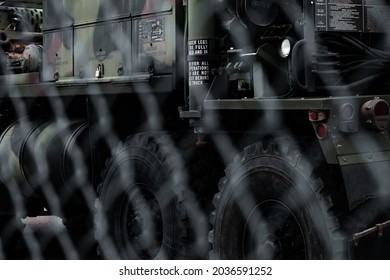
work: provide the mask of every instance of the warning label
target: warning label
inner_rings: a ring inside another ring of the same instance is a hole
[[[139,35],[139,42],[142,44],[158,42],[162,42],[165,41],[165,19],[163,18],[158,18],[154,19],[144,19],[139,21],[138,31]]]
[[[197,86],[206,85],[209,83],[210,79],[210,66],[208,61],[190,61],[189,64],[189,86]]]
[[[188,55],[205,55],[209,54],[209,41],[207,40],[190,40],[188,44]]]
[[[208,85],[211,79],[210,72],[210,62],[201,56],[206,56],[210,54],[210,44],[209,40],[190,40],[188,43],[188,55],[192,57],[188,63],[189,81],[189,86],[199,86]]]
[[[390,6],[384,5],[384,1],[380,0],[315,0],[315,22],[317,30],[322,31],[334,31],[357,32],[383,32],[390,23]]]

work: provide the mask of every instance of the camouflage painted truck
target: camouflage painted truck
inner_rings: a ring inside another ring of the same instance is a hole
[[[27,258],[41,258],[46,244],[23,231],[22,218],[49,215],[60,216],[68,232],[58,238],[67,258],[88,258],[87,252],[97,250],[100,258],[161,259],[298,259],[387,258],[389,254],[390,158],[389,120],[390,116],[390,2],[377,0],[133,0],[20,0],[0,2],[1,83],[0,88],[0,258],[12,258],[14,247],[23,244],[28,250]]]

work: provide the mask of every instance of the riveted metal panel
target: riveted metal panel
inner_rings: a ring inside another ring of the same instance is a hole
[[[45,68],[42,76],[43,80],[48,81],[59,79],[63,79],[74,75],[73,70],[73,28],[64,28],[66,29],[61,29],[49,31],[44,33],[44,53],[43,60]]]
[[[89,25],[80,26],[75,28],[75,43],[74,48],[75,72],[75,76],[82,79],[87,78],[96,78],[100,66],[100,78],[107,77],[113,77],[125,75],[129,75],[131,71],[131,50],[132,46],[130,37],[131,31],[131,20],[113,21]]]
[[[133,35],[134,56],[133,60],[135,65],[135,72],[152,72],[160,74],[172,73],[173,69],[175,52],[175,25],[173,13],[158,13],[150,16],[139,17],[134,20]]]

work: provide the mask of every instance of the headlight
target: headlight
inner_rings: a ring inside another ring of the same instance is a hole
[[[283,58],[287,58],[290,54],[292,49],[292,45],[290,40],[286,38],[281,41],[279,49],[279,55]]]

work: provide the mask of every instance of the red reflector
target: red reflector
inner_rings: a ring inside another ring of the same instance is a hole
[[[312,121],[318,121],[319,118],[318,113],[319,112],[311,111],[309,113],[309,120]]]
[[[318,124],[316,128],[316,132],[317,136],[319,139],[323,139],[326,138],[326,137],[328,133],[328,126],[326,124],[320,123],[322,124]]]
[[[387,103],[383,101],[379,101],[375,106],[374,111],[374,115],[377,117],[384,116],[388,116],[390,112],[389,107]]]
[[[325,112],[321,111],[309,111],[309,120],[312,122],[322,121],[326,120],[327,116],[327,114]]]

